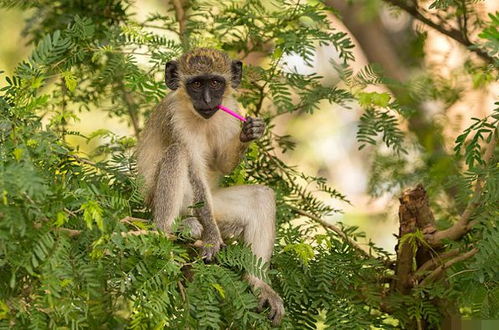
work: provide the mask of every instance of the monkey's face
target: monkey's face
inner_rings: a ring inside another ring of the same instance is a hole
[[[221,105],[226,87],[226,82],[225,78],[219,75],[211,74],[204,74],[192,77],[186,80],[185,84],[186,90],[191,99],[194,108],[203,118],[207,119],[214,115],[218,109],[218,105]]]
[[[231,60],[228,55],[220,51],[206,48],[198,48],[181,56],[178,61],[170,61],[165,64],[165,81],[167,86],[172,90],[183,89],[189,97],[196,112],[205,119],[207,119],[214,115],[222,101],[225,93],[230,92],[231,88],[237,88],[241,81],[242,77],[242,62],[238,60]]]

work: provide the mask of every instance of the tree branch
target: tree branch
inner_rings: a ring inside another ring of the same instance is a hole
[[[80,235],[82,231],[80,230],[71,229],[67,228],[59,227],[61,228],[55,228],[56,231],[65,233],[69,235],[70,237],[74,237]]]
[[[372,256],[363,249],[357,242],[352,239],[344,232],[338,227],[332,224],[327,221],[307,212],[291,206],[291,207],[296,213],[309,218],[319,223],[325,227],[333,231],[344,240],[364,256],[371,258]]]
[[[438,254],[434,257],[426,262],[418,268],[415,274],[416,279],[420,279],[424,274],[424,273],[433,269],[438,265],[443,263],[443,261],[447,259],[455,256],[459,254],[460,250],[456,248],[456,249],[451,250],[443,253],[442,254]]]
[[[403,239],[407,235],[415,233],[419,229],[418,224],[422,218],[420,211],[428,208],[428,200],[424,189],[421,184],[415,188],[404,191],[399,199],[400,203],[399,210],[399,226],[398,243],[396,247],[396,251],[397,255],[395,271],[395,277],[391,285],[391,290],[405,294],[409,293],[413,286],[413,265],[416,258],[417,252],[416,242],[403,241]],[[427,215],[427,210],[422,213]],[[428,222],[428,219],[423,222]]]
[[[425,16],[420,12],[416,6],[410,5],[403,0],[382,0],[386,3],[390,4],[403,10],[419,21],[465,46],[472,52],[476,53],[480,57],[488,63],[494,64],[496,60],[487,53],[487,52],[480,48],[475,44],[468,40],[468,36],[464,36],[462,31],[452,28],[447,29],[436,23],[429,18]]]
[[[75,154],[73,154],[69,156],[73,158],[77,161],[77,162],[85,164],[92,166],[96,166],[96,163],[89,160],[90,159],[83,158]]]
[[[175,12],[175,16],[179,24],[179,35],[181,42],[185,42],[186,20],[184,6],[184,2],[181,0],[172,0],[172,2]]]
[[[419,285],[422,286],[428,285],[429,283],[433,282],[439,278],[447,269],[456,263],[470,258],[475,255],[478,251],[477,247],[473,249],[448,261],[438,267],[423,280]]]
[[[137,138],[139,136],[140,130],[138,114],[138,106],[135,101],[134,101],[130,91],[124,86],[123,81],[120,81],[119,85],[122,90],[122,98],[126,106],[127,111],[130,117],[131,121],[134,130],[134,134]]]
[[[473,195],[460,218],[454,225],[447,229],[430,233],[425,236],[426,241],[433,247],[438,247],[442,246],[444,240],[458,240],[470,230],[475,222],[469,220],[480,203],[480,197],[483,191],[483,183],[484,179],[481,175],[477,180]],[[492,158],[498,140],[496,136],[497,130],[491,134],[493,134],[490,141],[487,145],[484,157],[483,159],[485,164],[488,164]]]

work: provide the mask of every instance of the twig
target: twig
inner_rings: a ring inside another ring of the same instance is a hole
[[[434,268],[438,266],[436,265],[442,264],[444,260],[455,256],[458,255],[460,251],[456,247],[456,249],[451,250],[441,254],[437,254],[435,257],[427,261],[416,270],[415,276],[417,279],[422,277],[424,274],[426,272],[433,269]]]
[[[76,160],[76,161],[81,163],[93,166],[96,166],[96,163],[84,158],[81,158],[81,157],[74,154],[73,154],[69,156],[73,158]]]
[[[476,222],[469,220],[480,203],[480,197],[483,191],[483,183],[484,179],[481,175],[477,180],[474,192],[470,201],[466,207],[460,218],[454,225],[447,229],[439,231],[436,231],[425,236],[426,241],[433,247],[438,247],[442,245],[444,240],[457,240],[466,234]],[[489,163],[493,155],[497,143],[496,130],[491,137],[491,141],[488,143],[483,160],[485,164]]]
[[[477,271],[479,269],[475,268],[473,269],[467,269],[454,273],[446,278],[449,279],[453,277],[464,273],[469,272]]]
[[[181,40],[181,42],[183,42],[185,37],[186,24],[185,11],[184,9],[182,0],[172,0],[172,3],[175,10],[175,15],[177,20],[179,24],[179,36]]]
[[[131,93],[125,86],[122,80],[118,84],[121,90],[122,94],[122,98],[126,106],[127,111],[131,120],[132,125],[134,130],[134,134],[137,138],[139,136],[140,130],[138,114],[138,106],[134,100]]]
[[[133,222],[139,222],[146,223],[150,223],[150,220],[139,218],[128,216],[120,220],[121,223],[133,224]]]
[[[74,237],[80,235],[82,231],[80,230],[71,229],[67,228],[59,227],[61,228],[55,228],[56,231],[66,233],[71,237]]]
[[[178,31],[174,30],[169,27],[160,26],[156,25],[148,24],[141,24],[142,27],[157,29],[159,29],[169,31],[176,33],[178,33]]]
[[[180,293],[183,301],[186,301],[186,297],[185,288],[181,282],[182,281],[178,281],[177,283],[179,288]]]
[[[67,208],[64,208],[64,211],[70,215],[74,217],[78,216],[77,215],[75,212]]]
[[[487,62],[492,64],[495,63],[495,59],[488,54],[487,52],[480,48],[475,44],[469,41],[467,36],[465,37],[463,36],[463,32],[454,28],[445,29],[440,25],[434,22],[429,18],[425,16],[419,11],[417,7],[409,4],[402,0],[382,0],[385,2],[399,8],[403,10],[409,14],[416,19],[445,35],[465,46],[472,52],[476,53],[480,57]]]
[[[301,215],[309,218],[319,223],[325,227],[333,231],[337,234],[349,244],[365,256],[371,258],[372,256],[361,247],[357,242],[352,239],[344,232],[340,228],[329,222],[314,215],[307,212],[291,206],[292,209],[297,213]]]
[[[473,249],[446,262],[438,267],[431,273],[418,285],[423,286],[424,286],[438,279],[444,272],[446,270],[450,267],[456,263],[470,258],[475,255],[478,251],[477,247]]]
[[[163,234],[169,239],[173,240],[177,239],[177,236],[159,231],[155,230],[145,230],[142,229],[138,230],[134,230],[123,232],[115,232],[111,234],[118,234],[122,236],[122,237],[135,236],[147,235],[152,234],[156,234],[158,235]],[[69,229],[70,228],[58,227],[60,228],[55,228],[55,231],[66,233],[71,237],[75,237],[78,236],[83,233],[83,230]],[[192,246],[198,246],[198,242],[194,242]]]

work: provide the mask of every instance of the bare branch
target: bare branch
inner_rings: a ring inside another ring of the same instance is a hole
[[[184,2],[181,0],[172,0],[172,3],[175,10],[175,15],[177,20],[179,24],[179,36],[182,42],[184,41],[185,36],[186,24],[186,20],[184,6]]]
[[[123,223],[133,224],[133,222],[139,222],[146,223],[150,223],[150,220],[139,218],[128,216],[124,218],[119,221]]]
[[[319,223],[325,227],[333,231],[337,234],[349,244],[365,256],[371,258],[372,256],[363,249],[357,242],[352,239],[344,232],[340,228],[329,222],[314,215],[307,212],[294,207],[291,207],[295,212],[301,215],[309,218]]]
[[[441,25],[436,23],[432,20],[419,11],[417,7],[409,4],[403,0],[382,0],[386,3],[390,4],[403,10],[419,21],[465,46],[472,52],[476,53],[480,57],[488,63],[494,64],[496,60],[487,53],[487,52],[480,48],[475,44],[468,40],[468,36],[464,36],[462,31],[454,28],[445,28]]]
[[[69,235],[70,237],[74,237],[80,235],[82,231],[80,230],[71,229],[67,228],[64,228],[60,227],[62,228],[55,228],[56,231],[65,233]]]
[[[470,219],[480,202],[480,197],[483,191],[483,187],[484,179],[481,175],[477,180],[473,195],[460,218],[454,225],[447,229],[439,231],[436,231],[425,236],[426,241],[433,247],[437,247],[442,246],[444,240],[458,240],[470,230],[475,222],[470,220]],[[493,153],[497,144],[497,129],[491,138],[491,140],[487,145],[484,157],[483,159],[485,164],[489,163],[493,155]]]
[[[156,234],[158,235],[163,234],[169,239],[174,240],[178,238],[175,235],[162,232],[155,230],[145,230],[142,229],[138,230],[134,230],[123,232],[116,232],[112,234],[118,234],[122,236],[122,237],[133,236],[139,236],[143,235]],[[69,229],[70,228],[59,227],[61,228],[56,228],[53,230],[60,232],[68,234],[70,237],[74,237],[78,236],[83,233],[83,230]],[[196,246],[197,242],[196,242],[192,245]]]
[[[132,124],[134,130],[134,134],[137,138],[139,136],[140,130],[139,122],[138,111],[139,106],[138,105],[133,98],[132,93],[129,89],[124,86],[123,80],[118,83],[122,93],[122,99],[124,102]]]
[[[422,286],[428,285],[430,283],[436,280],[450,267],[456,263],[470,258],[475,255],[478,251],[477,247],[448,261],[438,267],[423,280],[419,285]]]
[[[96,166],[96,163],[89,160],[85,158],[83,158],[77,155],[73,154],[70,157],[74,158],[77,162],[93,166]]]
[[[446,259],[453,257],[459,254],[460,250],[456,248],[456,249],[451,250],[443,253],[442,254],[438,254],[433,258],[427,261],[417,269],[415,276],[417,279],[422,277],[424,273],[433,269],[438,265],[443,263]]]

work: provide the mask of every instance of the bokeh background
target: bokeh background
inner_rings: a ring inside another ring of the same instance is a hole
[[[355,43],[355,59],[354,70],[359,70],[368,63],[378,62],[387,76],[403,81],[416,80],[428,72],[451,82],[459,91],[461,98],[449,106],[435,101],[424,102],[425,116],[443,126],[447,143],[446,148],[451,151],[455,137],[468,125],[471,117],[485,117],[493,108],[493,103],[498,100],[499,86],[497,82],[482,87],[460,74],[465,64],[466,50],[454,41],[433,30],[429,29],[402,12],[395,12],[377,0],[370,1],[370,6],[348,6],[346,1],[329,1],[342,17],[344,24],[331,14],[330,18],[335,27],[350,34]],[[388,251],[393,251],[396,241],[394,234],[398,231],[397,200],[400,190],[396,190],[374,197],[369,192],[369,181],[373,151],[368,148],[359,151],[356,139],[357,124],[361,111],[357,104],[351,104],[346,108],[324,103],[313,115],[287,117],[282,115],[277,122],[276,133],[291,135],[296,145],[295,149],[282,155],[283,159],[309,175],[317,175],[327,178],[329,184],[347,196],[352,205],[332,200],[324,200],[331,205],[344,211],[340,214],[336,214],[328,219],[360,227],[366,234],[365,242],[371,240]],[[0,9],[0,70],[10,76],[17,63],[26,58],[32,47],[22,33],[23,22],[31,13],[17,9]],[[339,58],[332,47],[317,47],[313,67],[308,67],[299,56],[290,56],[285,60],[287,69],[301,73],[317,72],[323,76],[323,84],[333,85],[340,81],[329,60]],[[121,136],[132,134],[132,128],[96,109],[79,114],[80,120],[71,124],[85,135],[103,127]],[[130,10],[143,19],[152,11],[167,15],[168,0],[138,0]],[[426,56],[414,61],[418,40],[414,40],[414,30],[427,37],[424,44]],[[499,11],[499,1],[488,0],[477,4],[485,17],[487,12]],[[94,146],[77,137],[68,137],[71,143],[79,146],[82,153],[90,152]],[[246,58],[244,62],[265,66],[264,62],[257,55]],[[5,85],[5,79],[0,76],[0,88]]]

